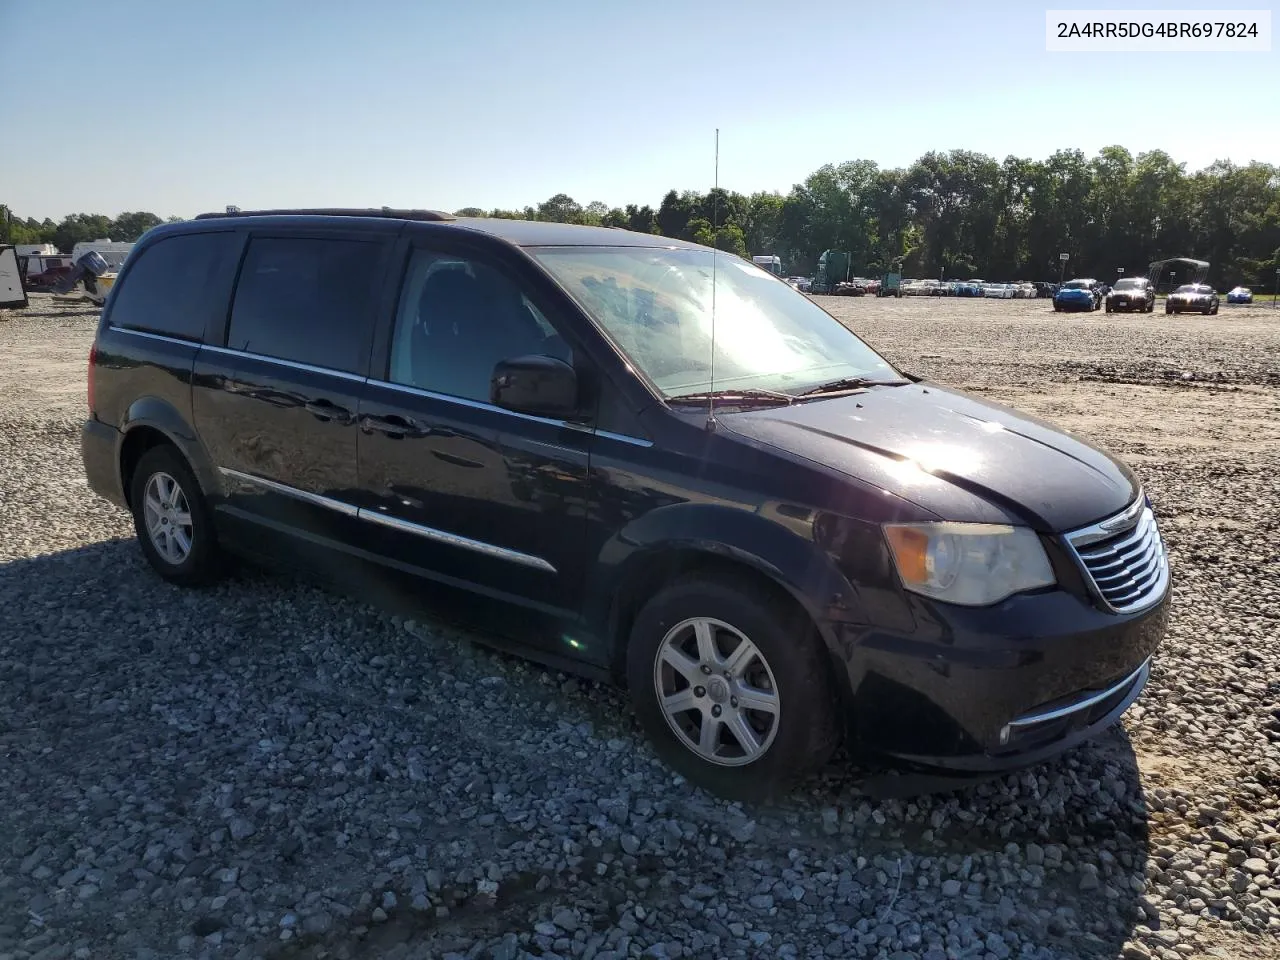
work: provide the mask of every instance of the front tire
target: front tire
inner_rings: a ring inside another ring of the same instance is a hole
[[[222,570],[222,557],[214,534],[210,513],[194,476],[184,458],[171,446],[154,447],[142,456],[133,472],[130,499],[136,532],[144,555],[154,570],[164,579],[182,586],[200,586],[215,582]]]
[[[703,577],[667,586],[646,603],[634,621],[628,645],[627,680],[637,716],[660,758],[691,782],[726,798],[756,800],[781,793],[802,775],[826,762],[836,744],[835,697],[818,636],[803,610],[783,600],[733,582],[728,577]]]

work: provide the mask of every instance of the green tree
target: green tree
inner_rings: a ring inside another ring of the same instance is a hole
[[[695,215],[697,195],[689,191],[679,195],[675,190],[671,190],[663,197],[655,216],[657,230],[661,235],[676,238],[688,236],[689,222]]]
[[[71,214],[58,224],[53,233],[52,242],[64,253],[71,253],[76,243],[101,239],[112,239],[111,231],[114,224],[110,218],[97,214]]]
[[[560,192],[537,206],[536,219],[544,221],[578,224],[586,222],[586,213],[579,204],[566,194]]]
[[[144,233],[163,222],[159,216],[149,212],[126,212],[119,215],[112,224],[108,235],[114,240],[129,242],[137,241]]]
[[[604,226],[630,229],[630,220],[625,210],[618,208],[611,208],[601,219],[601,224]]]
[[[629,204],[624,208],[628,221],[627,225],[630,230],[643,233],[658,233],[655,210],[648,205],[640,206]]]

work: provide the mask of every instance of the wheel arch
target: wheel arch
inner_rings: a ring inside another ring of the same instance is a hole
[[[120,429],[119,448],[117,454],[117,468],[126,503],[131,506],[132,473],[142,456],[149,450],[162,445],[172,445],[188,463],[200,486],[203,495],[211,496],[219,490],[217,475],[194,431],[175,408],[168,402],[155,397],[141,397],[128,408]]]
[[[745,581],[753,589],[767,592],[800,612],[819,640],[838,675],[843,660],[842,645],[825,613],[838,608],[848,611],[858,607],[853,589],[817,545],[761,515],[727,507],[687,504],[660,509],[642,517],[608,542],[596,567],[605,573],[597,575],[588,595],[595,598],[586,615],[608,644],[607,661],[612,675],[622,680],[632,622],[644,603],[668,583],[696,575],[720,575]]]

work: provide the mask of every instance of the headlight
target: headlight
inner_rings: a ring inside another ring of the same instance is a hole
[[[993,604],[1015,593],[1052,585],[1056,582],[1049,560],[1037,535],[1029,528],[999,525],[941,522],[911,524],[885,524],[884,529],[899,574],[906,589],[940,600],[961,605],[978,606]]]

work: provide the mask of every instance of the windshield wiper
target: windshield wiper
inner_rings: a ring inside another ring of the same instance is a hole
[[[908,385],[911,381],[904,379],[881,379],[865,377],[847,377],[825,383],[801,392],[796,396],[801,397],[812,397],[827,394],[856,390],[861,388],[877,386],[897,386]]]
[[[757,388],[748,389],[727,389],[678,395],[669,397],[669,402],[688,403],[697,403],[719,401],[727,403],[762,402],[788,405],[794,402],[796,397],[788,393]]]

